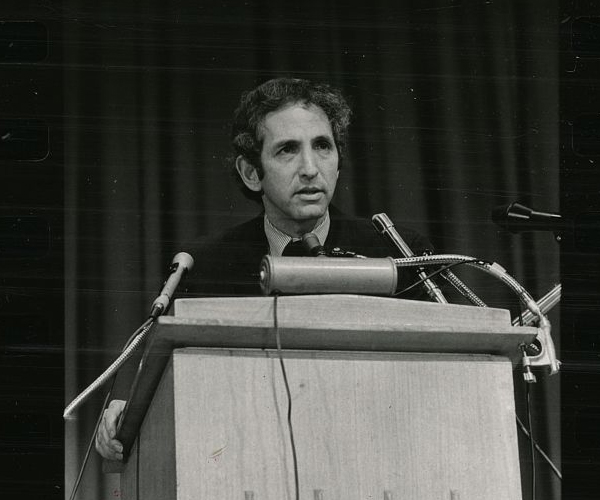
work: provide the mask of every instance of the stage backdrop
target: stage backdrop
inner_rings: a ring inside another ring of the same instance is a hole
[[[228,173],[229,121],[241,92],[275,76],[293,76],[325,81],[341,88],[354,107],[348,159],[343,167],[334,203],[342,210],[364,216],[385,211],[396,223],[412,227],[430,236],[438,251],[470,255],[500,263],[537,298],[558,282],[558,247],[550,233],[510,235],[490,222],[491,208],[516,200],[540,210],[558,211],[558,9],[556,2],[436,0],[296,3],[276,1],[219,2],[175,1],[103,1],[65,0],[59,16],[63,16],[66,213],[66,398],[68,402],[108,366],[131,333],[143,321],[174,253],[184,249],[179,242],[246,220],[260,208],[242,197]],[[541,378],[534,389],[536,438],[559,464],[558,379]],[[70,490],[102,401],[100,394],[80,409],[75,420],[66,423],[66,490]],[[79,498],[102,500],[119,494],[113,477],[100,474],[98,457],[93,456],[84,477]],[[515,308],[515,299],[497,282],[476,273],[459,273],[489,305]],[[558,498],[558,485],[546,466],[539,464],[538,479],[543,498]],[[522,446],[523,485],[528,489],[530,459],[527,446]],[[521,377],[517,371],[517,406],[523,419]]]

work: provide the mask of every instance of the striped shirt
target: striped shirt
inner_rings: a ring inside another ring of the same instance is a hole
[[[274,226],[265,213],[264,218],[264,226],[265,232],[269,245],[269,254],[277,257],[281,256],[285,248],[290,241],[297,241],[302,238],[293,238],[280,230]],[[329,212],[327,211],[323,219],[311,232],[316,235],[321,245],[324,245],[329,232],[331,220],[330,222]]]

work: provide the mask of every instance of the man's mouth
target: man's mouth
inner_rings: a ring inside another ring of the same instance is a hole
[[[316,187],[304,187],[296,192],[296,194],[305,195],[313,195],[317,194],[322,193],[325,191]]]

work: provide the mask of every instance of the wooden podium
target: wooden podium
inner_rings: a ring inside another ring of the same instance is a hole
[[[291,500],[295,498],[294,461],[288,422],[288,400],[277,345],[277,330],[292,401],[291,419],[294,437],[300,499],[347,500],[379,499],[398,500],[521,500],[521,492],[511,364],[519,358],[519,344],[535,339],[536,328],[513,327],[507,310],[360,296],[338,295],[212,299],[188,299],[175,301],[175,316],[161,317],[149,338],[118,434],[128,458],[121,475],[122,498],[150,500],[189,499]]]

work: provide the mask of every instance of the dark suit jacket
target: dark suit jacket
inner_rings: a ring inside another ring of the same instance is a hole
[[[214,236],[200,239],[186,249],[194,257],[195,263],[194,268],[184,280],[180,296],[233,296],[261,295],[259,283],[259,268],[262,257],[270,251],[264,229],[264,217],[262,213],[257,217]],[[331,224],[325,247],[329,251],[335,247],[370,257],[398,256],[396,251],[389,246],[373,229],[369,220],[346,215],[330,206]],[[432,247],[424,237],[409,229],[397,227],[398,231],[415,254],[419,255]],[[398,290],[402,290],[414,281],[415,272],[410,268],[405,268],[400,275]],[[420,298],[422,294],[421,286],[400,297],[407,298]]]

